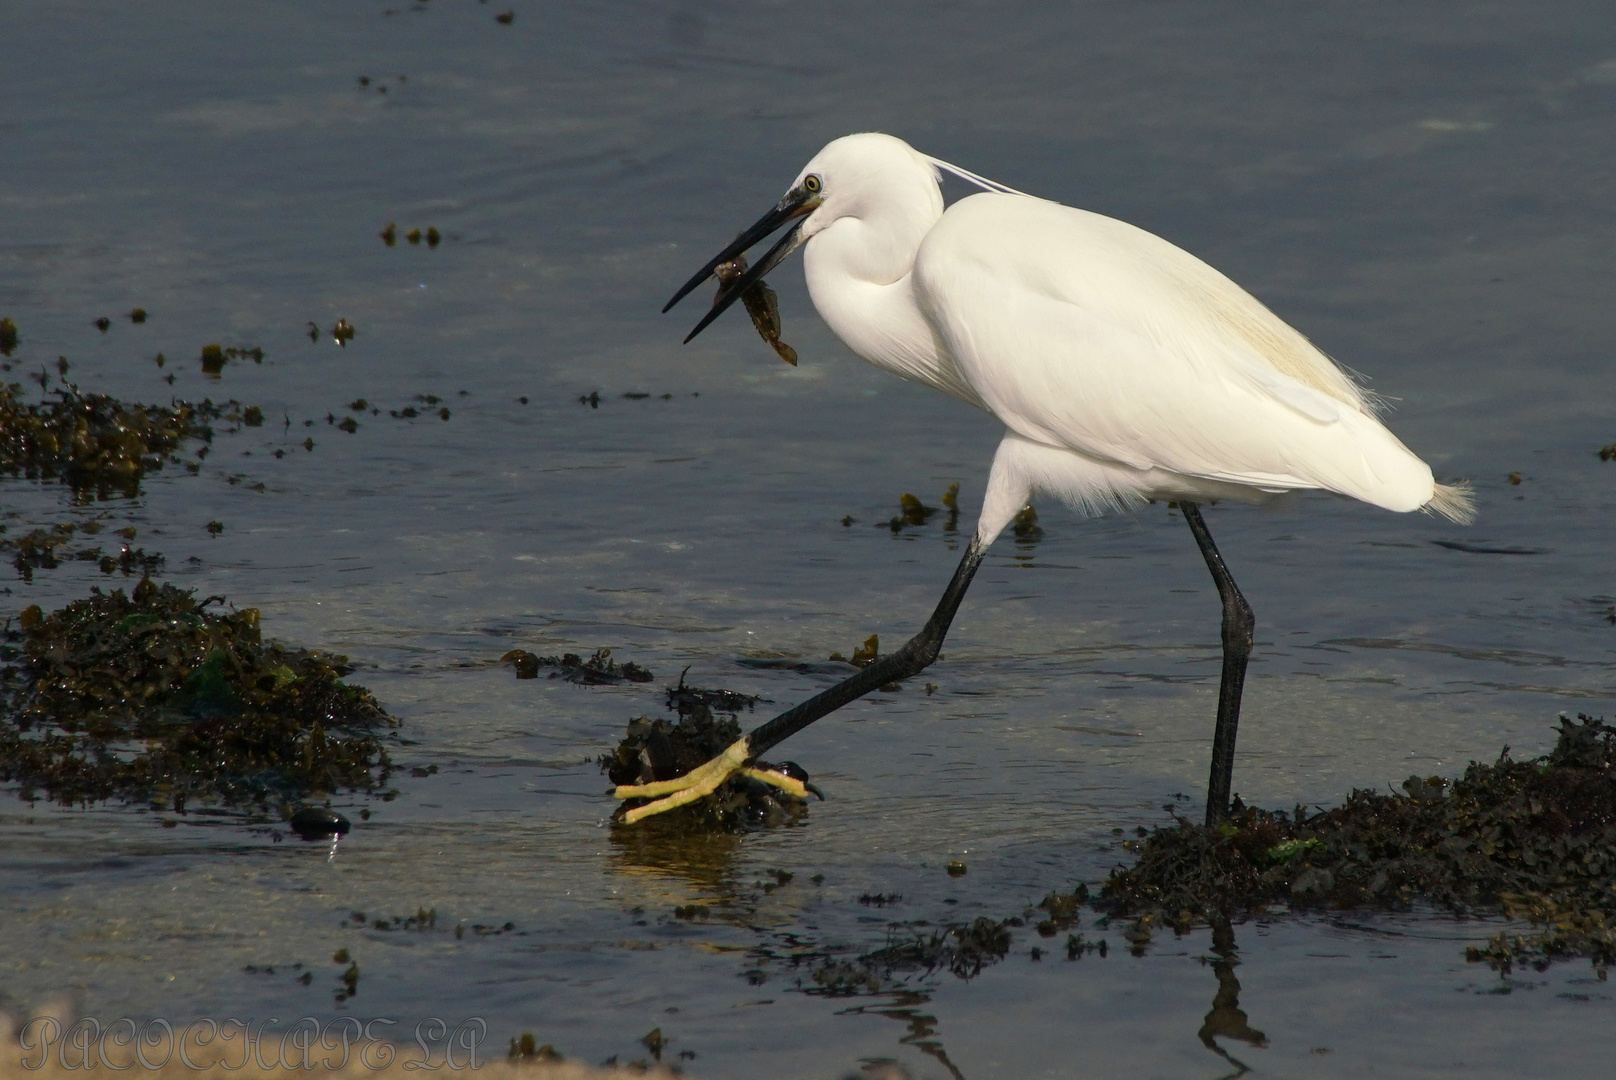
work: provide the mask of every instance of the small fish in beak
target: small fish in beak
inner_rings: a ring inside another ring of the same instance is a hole
[[[773,348],[782,360],[793,366],[797,366],[797,355],[794,349],[780,339],[781,324],[776,293],[760,278],[742,293],[741,299],[761,339]],[[730,286],[744,275],[749,266],[743,254],[715,266],[712,272],[721,284],[714,301],[715,307]]]

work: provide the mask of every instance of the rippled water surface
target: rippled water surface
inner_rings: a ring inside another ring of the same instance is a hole
[[[999,540],[928,679],[850,706],[786,744],[828,794],[801,827],[696,843],[612,828],[597,756],[679,676],[792,704],[836,678],[823,659],[878,631],[890,647],[918,627],[958,558],[958,535],[940,525],[887,529],[905,491],[931,502],[957,481],[968,531],[999,430],[985,414],[868,369],[816,319],[794,263],[773,277],[800,368],[782,366],[737,312],[681,348],[701,302],[657,315],[671,289],[766,207],[829,137],[874,128],[1028,191],[1133,221],[1212,261],[1368,380],[1393,404],[1389,424],[1444,477],[1472,480],[1482,516],[1472,529],[1311,495],[1272,510],[1215,507],[1208,519],[1259,617],[1235,788],[1267,806],[1316,801],[1545,745],[1559,711],[1606,713],[1615,692],[1611,541],[1616,469],[1594,453],[1616,436],[1611,375],[1616,14],[1604,3],[623,4],[434,1],[420,4],[31,4],[0,15],[0,312],[20,325],[14,380],[66,356],[80,386],[140,401],[229,396],[264,408],[266,426],[220,437],[199,475],[160,473],[133,499],[71,505],[64,489],[0,481],[7,530],[95,515],[134,525],[175,583],[261,610],[269,635],[346,654],[403,725],[401,792],[330,853],[230,819],[0,802],[0,995],[21,1005],[73,990],[96,1016],[483,1016],[498,1043],[525,1030],[582,1060],[644,1057],[638,1037],[659,1026],[694,1075],[838,1077],[872,1059],[894,1059],[919,1076],[1225,1076],[1240,1062],[1261,1076],[1603,1076],[1613,1049],[1613,992],[1578,963],[1501,980],[1462,952],[1498,927],[1425,916],[1286,920],[1238,925],[1240,1004],[1265,1045],[1198,1035],[1220,989],[1202,932],[1129,956],[1114,928],[1109,955],[1074,960],[1023,928],[1006,960],[970,980],[914,973],[903,992],[828,998],[791,955],[879,948],[892,922],[1004,918],[1123,859],[1116,831],[1160,823],[1175,794],[1202,799],[1218,667],[1218,601],[1182,520],[1164,506],[1092,521],[1043,502],[1040,541]],[[514,679],[499,654],[602,649],[655,671],[653,685],[599,688]],[[3,611],[64,604],[105,579],[87,562],[9,582]],[[208,342],[264,349],[210,380],[194,358]],[[429,933],[359,927],[423,908],[437,910]],[[338,1005],[335,950],[359,962],[359,995]],[[439,246],[381,243],[386,224],[441,231]],[[358,330],[346,349],[304,332],[342,318]],[[441,397],[451,416],[390,417],[421,395]],[[349,434],[328,423],[361,396],[377,407]],[[671,917],[689,903],[709,905],[706,922]]]

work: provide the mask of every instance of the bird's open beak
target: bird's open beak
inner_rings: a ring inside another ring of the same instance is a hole
[[[798,220],[765,255],[739,278],[723,288],[713,305],[684,340],[688,343],[750,288],[776,267],[803,242],[800,236],[803,218],[821,204],[821,197],[799,185],[791,191],[773,208],[714,257],[675,293],[663,309],[664,314],[713,274],[716,267],[734,258],[765,238],[790,221]]]

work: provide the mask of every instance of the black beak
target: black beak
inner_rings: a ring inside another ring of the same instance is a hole
[[[712,275],[716,267],[731,260],[771,234],[787,222],[804,217],[820,205],[820,197],[799,186],[791,191],[773,208],[714,257],[675,293],[663,309],[664,314]],[[758,262],[720,292],[713,306],[684,340],[688,343],[745,292],[775,268],[802,243],[799,235],[803,224],[800,220]]]

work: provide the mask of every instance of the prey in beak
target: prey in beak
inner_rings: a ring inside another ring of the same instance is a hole
[[[808,176],[773,208],[714,257],[675,293],[663,309],[664,314],[710,276],[719,276],[720,289],[713,305],[683,341],[688,343],[735,302],[761,283],[762,279],[804,242],[800,235],[804,218],[822,203],[818,176]],[[743,258],[736,264],[737,257],[784,225],[796,222],[755,265],[747,269]],[[775,305],[762,305],[763,298],[761,294],[747,304],[763,338],[779,351],[777,308],[771,319],[760,321],[752,303],[759,303],[765,314]],[[763,328],[771,323],[774,328],[772,340]],[[782,358],[794,363],[794,353],[789,357],[781,351]],[[722,274],[719,267],[730,264]]]
[[[761,278],[741,294],[741,300],[761,338],[775,350],[782,360],[793,366],[797,366],[797,354],[793,348],[781,340],[781,324],[776,293]],[[714,299],[715,306],[724,300],[726,288],[740,280],[747,270],[747,263],[744,256],[738,254],[735,258],[714,268],[714,276],[720,281],[720,288]]]

